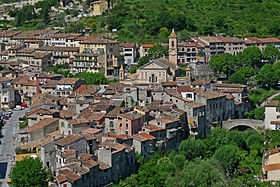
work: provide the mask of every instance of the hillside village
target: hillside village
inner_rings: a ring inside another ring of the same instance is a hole
[[[136,63],[136,58],[148,55],[149,48],[157,44],[118,43],[118,41],[97,37],[86,36],[79,34],[63,34],[58,30],[46,29],[30,31],[17,31],[9,30],[0,32],[1,51],[0,56],[0,63],[3,68],[0,79],[1,87],[1,109],[8,111],[21,108],[16,106],[25,104],[28,108],[28,112],[24,115],[25,125],[18,126],[18,134],[16,134],[16,160],[21,158],[22,154],[34,155],[40,159],[45,167],[50,168],[58,186],[101,186],[111,183],[118,183],[120,178],[124,178],[136,172],[136,155],[138,154],[148,158],[159,150],[166,152],[172,150],[177,150],[181,141],[191,137],[204,138],[209,134],[211,129],[222,125],[225,120],[243,118],[247,112],[252,110],[252,105],[248,97],[248,86],[238,84],[228,84],[210,79],[211,73],[208,65],[211,55],[229,53],[234,55],[251,46],[256,46],[263,51],[267,45],[272,44],[279,50],[280,40],[273,38],[250,38],[240,39],[229,37],[194,37],[187,43],[180,43],[174,30],[169,37],[169,44],[161,44],[169,48],[169,54],[166,58],[152,59],[146,64],[140,67],[135,74],[130,74],[126,69],[131,65]],[[75,74],[81,72],[103,73],[109,78],[118,78],[119,82],[106,85],[88,85],[82,78],[71,78],[48,71],[53,66],[67,63],[70,67],[70,73]],[[271,115],[266,115],[264,127],[271,129],[279,129],[278,109],[279,103],[272,102],[267,104],[266,111]],[[182,64],[187,65],[185,77],[180,77],[180,68]],[[122,61],[118,58],[123,55]]]
[[[265,37],[258,37],[235,35],[228,36],[224,33],[207,33],[207,28],[202,34],[194,33],[182,37],[183,29],[162,27],[156,37],[148,40],[158,42],[142,42],[153,35],[138,31],[135,35],[144,35],[139,41],[118,29],[118,22],[110,24],[110,11],[119,4],[112,0],[89,1],[67,0],[54,1],[30,0],[17,2],[6,0],[0,6],[0,104],[1,108],[0,135],[0,183],[13,185],[12,172],[16,164],[29,158],[39,159],[49,176],[44,182],[51,186],[67,187],[120,185],[133,186],[125,180],[141,177],[142,166],[157,157],[156,163],[149,166],[178,162],[186,167],[189,163],[198,162],[206,168],[210,162],[212,169],[207,168],[210,172],[224,167],[206,159],[217,157],[216,150],[236,138],[242,149],[228,149],[230,157],[232,151],[243,155],[235,169],[228,173],[220,172],[227,176],[251,174],[255,180],[275,185],[280,181],[280,152],[278,138],[273,137],[273,133],[280,129],[280,99],[279,94],[280,40],[272,35],[260,35]],[[252,131],[259,135],[243,143],[235,130],[245,131],[249,137]],[[181,154],[172,161],[168,155],[183,153],[193,156],[187,163],[182,161]],[[249,97],[259,89],[265,89],[267,95],[254,100]],[[136,16],[142,30],[148,23]],[[218,182],[207,186],[223,186],[224,181],[217,177]],[[30,11],[32,16],[21,18],[23,10]],[[210,137],[213,131],[222,133],[223,137]],[[183,166],[167,170],[179,172]],[[167,10],[173,12],[175,19],[178,13],[171,8]],[[206,151],[205,147],[212,143],[213,147]],[[253,157],[254,167],[248,166]],[[156,173],[144,177],[146,181]],[[190,165],[195,173],[198,167]],[[197,142],[193,148],[189,141]],[[108,19],[103,24],[102,16]],[[235,183],[240,184],[232,180],[227,185]],[[190,151],[198,151],[197,156]],[[153,172],[155,168],[147,168]],[[130,37],[134,40],[124,40]],[[140,183],[133,183],[136,187]]]

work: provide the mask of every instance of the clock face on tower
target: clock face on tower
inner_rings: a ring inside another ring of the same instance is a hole
[[[173,49],[170,53],[171,55],[175,55],[176,53]]]

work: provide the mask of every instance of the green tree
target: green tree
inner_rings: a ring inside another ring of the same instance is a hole
[[[239,131],[229,131],[228,133],[227,131],[226,138],[226,144],[230,144],[238,146],[239,148],[244,150],[247,149],[247,145],[245,140],[244,133],[243,133]]]
[[[236,55],[237,65],[240,67],[253,67],[260,66],[262,58],[262,54],[259,48],[255,46],[253,47],[249,47],[245,49],[244,50],[243,52],[239,53]]]
[[[182,142],[181,143],[179,147],[179,151],[182,152],[182,156],[183,154],[187,160],[193,160],[199,157],[204,157],[206,148],[204,142],[201,140],[191,140],[189,139]]]
[[[264,120],[265,116],[265,107],[263,106],[259,107],[258,107],[254,109],[254,110],[249,113],[249,117],[252,119]]]
[[[216,74],[223,73],[229,76],[229,75],[233,73],[235,65],[235,56],[227,53],[223,55],[216,55],[212,56],[210,61],[209,64],[209,65]]]
[[[259,84],[264,87],[269,88],[273,87],[274,86],[278,83],[280,78],[278,72],[274,71],[273,66],[270,64],[265,64],[260,70],[258,75],[256,77],[258,84]]]
[[[161,46],[163,45],[158,44],[156,45],[155,45],[148,50],[148,54],[149,58],[154,59],[155,59],[167,56],[168,54],[168,48]]]
[[[240,149],[235,145],[226,145],[222,147],[218,149],[217,149],[213,157],[217,160],[219,161],[219,162],[222,166],[225,172],[226,173],[231,176],[234,176],[235,174],[235,170],[236,170],[241,159],[240,156]]]
[[[179,34],[179,39],[182,40],[186,41],[190,39],[190,32],[187,30],[186,29],[182,30]]]
[[[146,56],[142,56],[144,57],[139,58],[137,66],[139,68],[144,65],[148,63],[150,61],[148,57]]]
[[[280,53],[279,51],[275,46],[271,45],[267,45],[265,48],[265,49],[262,54],[264,59],[268,61],[268,62],[272,64],[276,62],[279,58],[280,57]]]
[[[226,141],[226,129],[218,127],[214,129],[213,129],[206,139],[202,141],[204,141],[207,148],[206,151],[208,157],[210,157],[214,154],[216,150],[224,145],[225,145]]]
[[[110,83],[108,79],[103,75],[105,74],[99,73],[85,72],[81,72],[76,74],[72,77],[76,78],[80,78],[85,80],[87,85],[95,85],[108,84]]]
[[[236,72],[232,74],[229,78],[228,83],[245,84],[245,85],[249,83],[250,78],[256,74],[255,70],[251,67],[249,68],[242,68],[240,69]]]
[[[48,182],[47,181],[49,174],[49,172],[44,168],[42,164],[38,158],[35,159],[31,158],[25,158],[24,160],[16,162],[16,164],[12,171],[11,175],[12,185],[17,187],[18,186],[48,186]]]
[[[180,187],[191,186],[193,187],[198,186],[227,186],[227,181],[220,170],[216,161],[211,159],[209,160],[204,160],[198,159],[192,162],[191,162],[181,171],[176,172],[174,176],[171,175],[166,179],[165,186],[171,187],[176,186]]]
[[[168,40],[168,35],[169,37],[170,31],[165,27],[164,27],[160,29],[158,36],[162,42],[164,42]]]
[[[262,144],[264,143],[264,139],[260,134],[256,133],[251,133],[253,134],[250,134],[247,138],[246,142],[248,147],[249,147],[255,144]]]

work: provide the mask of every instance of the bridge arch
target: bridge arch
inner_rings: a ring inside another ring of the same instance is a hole
[[[228,129],[227,128],[228,131],[236,129],[239,129],[242,128],[240,129],[245,128],[243,129],[248,128],[252,129],[256,131],[257,131],[259,130],[255,127],[247,124],[238,124],[236,125],[235,125],[231,127]]]
[[[256,131],[258,131],[258,128],[261,127],[263,128],[264,126],[264,122],[262,120],[246,119],[229,119],[231,120],[223,121],[222,127],[227,129],[228,131],[230,130],[239,128],[239,129],[243,127],[244,128],[250,128]]]

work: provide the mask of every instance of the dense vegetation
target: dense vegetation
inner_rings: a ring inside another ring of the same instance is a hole
[[[269,143],[265,145],[272,149],[275,145],[280,145],[279,131],[270,132],[260,131],[260,134],[256,132],[246,132],[232,131],[226,132],[226,130],[221,128],[215,128],[206,139],[202,140],[198,139],[194,140],[189,139],[184,141],[180,144],[179,151],[173,151],[167,154],[159,153],[154,155],[148,162],[144,162],[140,159],[141,164],[138,172],[122,181],[119,186],[265,186],[265,184],[260,182],[261,175],[262,157],[264,142],[265,139]]]
[[[25,158],[24,160],[16,162],[15,166],[12,171],[11,176],[12,182],[12,186],[18,187],[19,186],[37,186],[39,187],[48,186],[48,179],[51,179],[51,176],[50,171],[48,171],[44,168],[42,164],[38,158],[35,159],[31,158]]]
[[[212,56],[209,65],[212,69],[215,75],[218,76],[222,74],[226,75],[229,79],[228,80],[229,83],[235,83],[253,85],[257,85],[267,89],[269,89],[276,86],[280,80],[280,62],[275,62],[280,58],[280,53],[278,49],[271,45],[268,45],[262,53],[258,47],[249,47],[245,49],[241,52],[236,55],[227,54],[221,55],[216,55]]]
[[[89,85],[95,85],[108,84],[118,82],[118,79],[108,80],[103,73],[82,72],[75,74],[71,74],[70,72],[70,68],[69,64],[63,63],[65,64],[57,64],[54,66],[50,68],[50,72],[63,75],[65,77],[76,78],[80,78],[84,80],[85,80],[86,84]]]
[[[116,82],[117,82],[119,81],[115,79],[113,80],[109,80],[105,77],[103,73],[97,73],[85,72],[81,72],[76,74],[71,76],[71,77],[76,78],[80,78],[85,80],[87,85],[95,85],[108,84]]]
[[[78,12],[74,10],[67,10],[63,13],[58,14],[51,22],[46,12],[50,10],[48,5],[58,5],[59,0],[46,0],[42,3],[35,6],[43,9],[36,13],[29,8],[24,11],[17,10],[12,13],[17,13],[16,24],[18,26],[32,23],[25,23],[31,19],[27,18],[31,15],[33,16],[32,24],[38,27],[49,26],[66,26],[65,30],[70,32],[79,31],[86,25],[92,28],[92,32],[110,32],[114,29],[117,29],[118,39],[121,41],[159,42],[166,41],[173,27],[179,34],[180,39],[187,39],[191,34],[200,35],[211,35],[214,33],[222,33],[229,36],[247,36],[270,37],[275,37],[279,36],[280,24],[274,24],[279,22],[280,4],[278,0],[237,0],[188,0],[184,1],[178,0],[114,0],[114,8],[110,11],[105,13],[101,16],[98,16],[87,19],[83,19],[76,23],[65,24],[64,15],[70,15],[75,16]],[[89,8],[89,4],[92,0],[87,0],[84,4],[83,11],[87,12]],[[13,2],[16,0],[1,0],[4,2]],[[34,24],[34,19],[39,20]],[[29,27],[25,25],[25,29]],[[38,21],[41,21],[40,25]]]
[[[105,24],[109,30],[114,29],[118,29],[119,40],[144,41],[165,41],[172,28],[180,32],[180,38],[185,39],[192,33],[203,35],[210,35],[214,33],[224,33],[231,36],[235,35],[240,36],[257,36],[262,37],[275,36],[279,35],[280,26],[276,24],[279,20],[278,16],[280,9],[280,3],[276,0],[267,1],[263,0],[190,0],[183,1],[179,0],[114,0],[115,6],[110,13],[100,18],[96,19],[96,28],[102,28]]]

